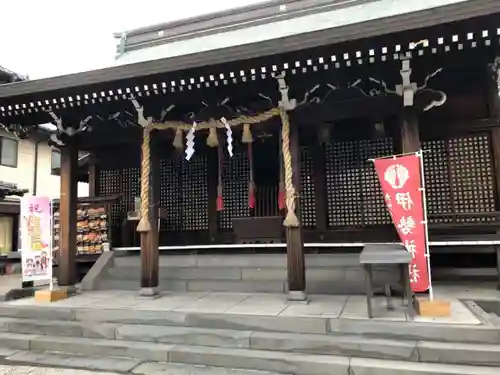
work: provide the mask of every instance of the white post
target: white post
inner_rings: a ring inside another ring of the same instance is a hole
[[[432,302],[434,297],[432,283],[431,271],[430,260],[429,241],[428,224],[426,198],[426,192],[424,171],[423,154],[422,149],[415,154],[419,157],[420,161],[420,168],[422,191],[422,195],[423,211],[425,230],[424,228],[426,246],[425,250],[425,254],[426,258],[428,271],[429,291],[429,297]]]
[[[53,247],[54,225],[54,206],[53,199],[51,199],[50,202],[50,228],[51,232],[49,244],[49,254],[50,258],[49,259],[50,267],[49,290],[53,291],[54,287],[53,278],[53,263],[54,259],[53,254]]]

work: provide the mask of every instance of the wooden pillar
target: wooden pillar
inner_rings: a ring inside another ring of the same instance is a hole
[[[78,150],[75,143],[69,143],[61,148],[60,188],[60,253],[58,261],[58,282],[60,286],[73,286],[78,282],[76,269],[77,233],[77,192]]]
[[[89,178],[89,196],[92,197],[99,196],[100,194],[100,173],[95,156],[90,154],[89,159],[90,157],[89,164],[88,172]]]
[[[497,126],[491,129],[491,139],[494,168],[494,173],[496,193],[496,199],[497,211],[500,207],[500,99],[498,86],[492,71],[488,66],[486,79],[487,87],[486,93],[489,115],[490,119],[495,119]],[[497,261],[496,267],[497,269],[497,289],[500,289],[500,246],[495,246]],[[500,234],[498,230],[496,234]]]
[[[491,129],[491,137],[492,149],[494,165],[494,171],[496,195],[496,199],[497,211],[500,206],[500,127],[496,127]],[[495,249],[497,260],[496,264],[497,272],[497,289],[500,290],[500,246],[496,245]],[[497,234],[500,235],[500,231],[497,231]]]
[[[418,119],[416,109],[413,107],[403,107],[401,115],[401,141],[402,153],[410,153],[419,151],[421,147]]]
[[[286,227],[287,253],[287,266],[288,280],[289,300],[302,301],[307,300],[306,290],[305,267],[304,246],[302,228],[300,225],[299,227]],[[290,119],[290,150],[292,158],[293,184],[297,193],[300,193],[300,153],[298,127]],[[301,211],[300,200],[296,198],[296,212],[300,224],[301,216]],[[280,161],[283,162],[283,157]]]
[[[141,295],[146,296],[154,296],[158,294],[159,280],[159,244],[158,213],[160,206],[160,163],[157,143],[155,137],[155,131],[150,133],[150,150],[149,167],[150,171],[149,178],[149,193],[147,199],[149,203],[148,217],[151,228],[148,232],[140,232],[141,250]],[[141,152],[141,167],[143,156]]]
[[[208,212],[208,216],[209,238],[209,242],[212,243],[216,242],[218,231],[218,214],[216,208],[218,177],[218,151],[217,147],[209,147],[208,152]]]

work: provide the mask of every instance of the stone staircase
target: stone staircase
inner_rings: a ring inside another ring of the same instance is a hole
[[[286,292],[287,284],[286,256],[282,254],[234,254],[220,255],[198,254],[188,254],[184,255],[160,255],[160,289],[170,291],[215,292],[281,293]],[[359,263],[359,254],[306,254],[306,268],[307,292],[313,294],[361,294],[365,292],[365,277]],[[140,270],[140,262],[139,253],[128,256],[116,255],[112,263],[100,276],[95,288],[103,290],[139,290]],[[374,275],[375,283],[380,285],[397,280],[397,272],[392,272],[387,267],[375,268]]]
[[[183,365],[213,366],[211,374],[223,374],[229,369],[256,370],[276,374],[321,375],[500,375],[500,328],[492,324],[476,325],[453,325],[353,319],[332,319],[321,317],[299,317],[201,313],[150,310],[79,308],[9,304],[1,304],[0,309],[0,357],[9,362],[91,369],[105,371],[132,372],[136,374],[175,373]]]

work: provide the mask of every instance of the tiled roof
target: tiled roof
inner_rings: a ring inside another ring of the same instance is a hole
[[[392,17],[402,16],[413,13],[454,4],[470,2],[475,0],[350,0],[333,1],[317,0],[288,1],[272,1],[253,6],[239,12],[233,10],[182,21],[158,25],[122,33],[116,63],[119,65],[163,59],[266,41],[324,30],[337,28]]]

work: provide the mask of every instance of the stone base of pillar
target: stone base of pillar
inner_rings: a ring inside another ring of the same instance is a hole
[[[288,294],[287,298],[289,302],[299,303],[304,304],[309,304],[309,300],[307,294],[303,291],[289,291]]]
[[[142,297],[159,298],[159,288],[157,287],[149,287],[145,288],[141,288],[140,292],[140,296]]]

